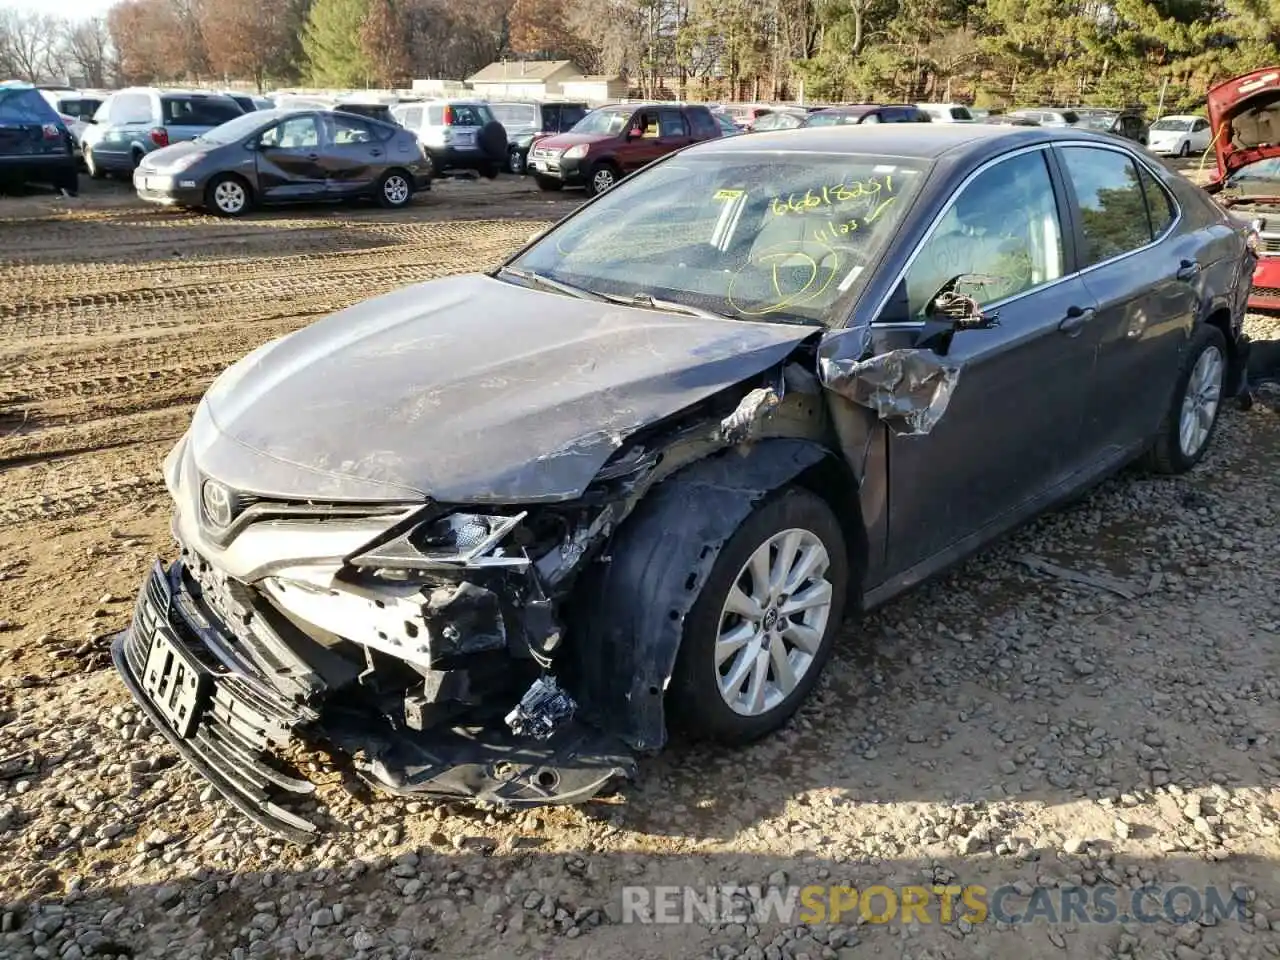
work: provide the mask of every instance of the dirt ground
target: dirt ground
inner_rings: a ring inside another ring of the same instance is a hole
[[[159,465],[212,376],[256,345],[343,306],[393,288],[487,265],[575,206],[581,196],[543,197],[525,181],[445,183],[399,214],[348,206],[265,213],[237,222],[141,207],[121,185],[94,185],[78,198],[0,198],[0,957],[486,957],[947,958],[1280,957],[1280,515],[1280,398],[1266,389],[1250,412],[1226,409],[1211,456],[1187,477],[1158,479],[1134,470],[849,628],[813,699],[781,735],[732,753],[679,744],[642,764],[637,782],[589,806],[516,813],[367,796],[327,757],[307,761],[325,811],[343,825],[307,849],[281,843],[232,812],[140,719],[109,666],[108,637],[126,624],[145,569],[170,549]],[[885,923],[858,907],[832,923],[692,917],[689,924],[628,924],[623,886],[685,885],[870,886],[924,886],[931,898],[926,912]],[[1039,898],[1116,896],[1110,923],[1082,913],[1027,921],[944,913],[940,890],[967,885],[1006,890],[1006,913],[1023,913]],[[1239,910],[1217,922],[1185,916],[1187,889],[1204,899],[1210,887]],[[1119,591],[1080,584],[1031,568],[1028,556],[1119,581]],[[1133,916],[1130,890],[1152,887],[1156,915]],[[1280,322],[1256,316],[1249,331],[1274,348]],[[1160,898],[1179,886],[1184,900],[1161,912]]]

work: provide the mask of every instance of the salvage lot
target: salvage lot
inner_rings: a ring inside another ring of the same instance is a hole
[[[141,724],[110,668],[106,637],[123,625],[151,557],[168,553],[168,510],[156,468],[212,376],[255,345],[350,303],[404,284],[486,265],[580,201],[505,178],[497,183],[445,183],[398,215],[350,206],[262,214],[241,223],[139,207],[119,185],[94,185],[78,200],[0,200],[0,786],[0,956],[230,956],[235,949],[261,956],[768,956],[1280,956],[1280,747],[1279,562],[1280,424],[1270,392],[1248,413],[1227,408],[1212,455],[1186,478],[1152,478],[1134,470],[847,631],[817,695],[783,734],[736,753],[680,745],[642,764],[639,782],[586,808],[508,813],[368,797],[327,757],[303,757],[331,816],[348,825],[311,850],[281,845],[231,812]],[[1249,916],[1208,927],[1163,924],[1031,926],[889,924],[795,929],[629,926],[616,922],[623,884],[777,883],[922,884],[1241,885]],[[1028,568],[1026,555],[1121,581],[1130,597]],[[1254,338],[1280,341],[1280,321],[1251,318]]]

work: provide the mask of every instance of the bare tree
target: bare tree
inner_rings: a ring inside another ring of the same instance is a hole
[[[82,21],[64,23],[62,34],[62,48],[64,60],[89,87],[106,87],[115,74],[114,53],[106,20],[100,17],[94,17]]]
[[[12,8],[0,9],[0,67],[7,76],[34,82],[50,79],[56,74],[58,65],[56,51],[60,30],[60,23],[56,17]]]

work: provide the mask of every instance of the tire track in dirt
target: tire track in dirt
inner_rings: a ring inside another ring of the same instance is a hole
[[[167,450],[187,426],[195,403],[222,369],[260,343],[293,330],[346,305],[413,283],[478,268],[500,259],[545,224],[528,221],[395,221],[376,211],[370,217],[258,219],[230,227],[221,220],[129,212],[0,223],[0,265],[0,527],[72,516],[126,502],[161,503],[165,495],[158,468]]]

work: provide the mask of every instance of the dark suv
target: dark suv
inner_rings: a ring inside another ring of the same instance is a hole
[[[0,180],[21,183],[30,181],[44,183],[72,194],[77,193],[77,162],[70,133],[57,113],[36,88],[20,81],[0,83]]]
[[[607,190],[621,178],[674,151],[693,143],[720,137],[721,129],[705,105],[662,104],[623,104],[600,107],[588,114],[567,133],[537,140],[530,154],[530,164],[539,187],[544,190],[558,190],[567,185],[584,185],[591,196]]]
[[[590,109],[586,103],[577,102],[505,101],[491,103],[492,112],[506,130],[508,142],[507,153],[507,170],[514,174],[522,174],[526,172],[529,151],[534,141],[542,137],[568,131],[584,118]]]
[[[1076,108],[1075,112],[1079,118],[1077,126],[1122,137],[1147,146],[1149,128],[1140,109]]]

